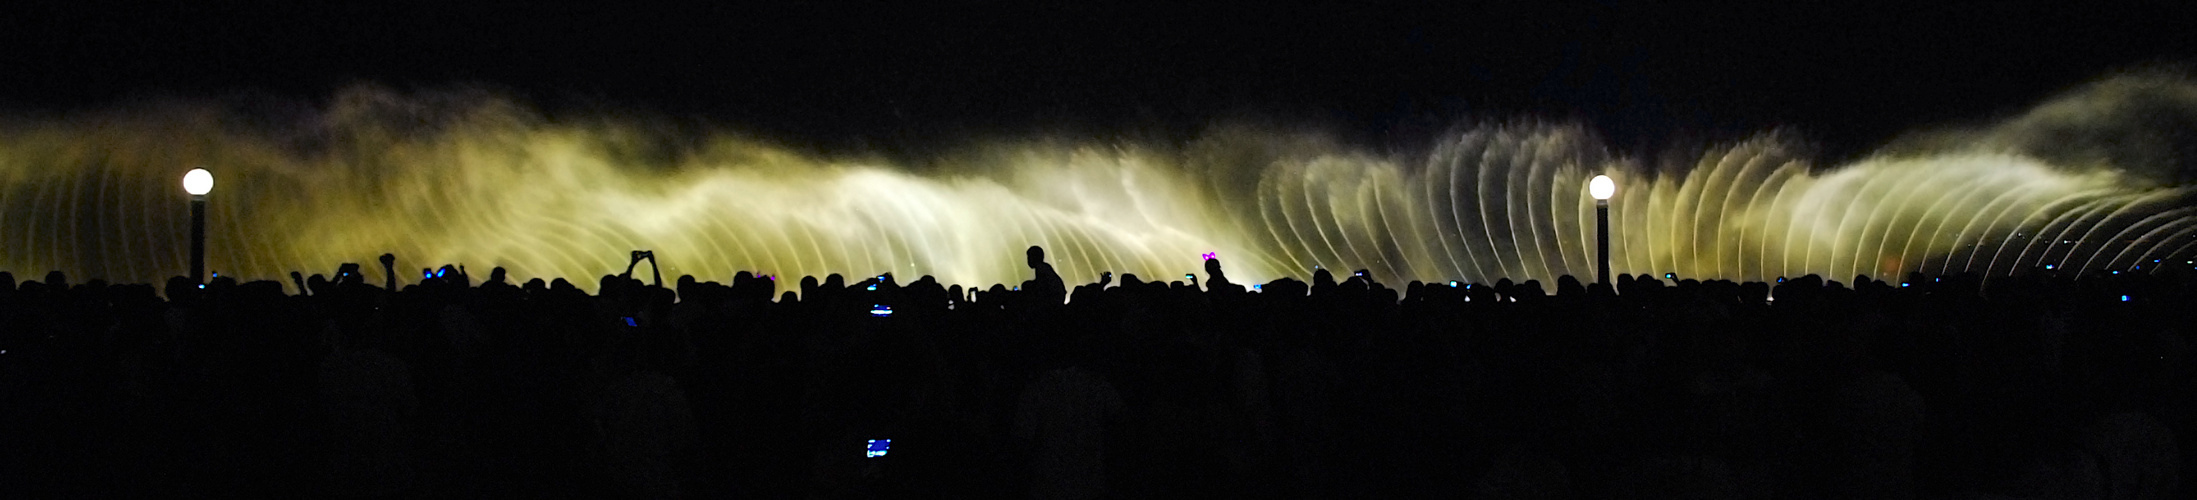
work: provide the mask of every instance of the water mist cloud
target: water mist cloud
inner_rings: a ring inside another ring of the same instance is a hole
[[[1592,273],[1593,211],[1585,180],[1605,172],[1622,186],[1612,204],[1614,271],[1748,279],[1816,273],[1837,277],[1922,272],[2020,273],[2048,263],[2062,269],[2135,269],[2151,260],[2188,257],[2197,227],[2176,177],[2176,130],[2158,130],[2197,115],[2197,85],[2153,74],[2105,80],[1994,126],[1914,134],[1849,165],[1817,166],[1786,138],[1768,133],[1703,151],[1687,165],[1650,165],[1614,153],[1584,125],[1525,122],[1468,127],[1421,152],[1375,153],[1309,134],[1223,126],[1182,147],[1129,141],[996,140],[912,168],[885,159],[807,154],[726,133],[675,135],[642,119],[548,119],[507,99],[480,92],[401,94],[373,88],[346,89],[321,108],[279,117],[204,103],[173,103],[0,124],[0,268],[22,272],[52,269],[109,280],[154,281],[183,271],[185,222],[177,175],[204,164],[221,178],[211,202],[210,268],[226,275],[265,279],[395,252],[408,265],[508,266],[516,277],[586,277],[622,269],[627,249],[655,249],[669,273],[721,279],[743,269],[778,275],[935,275],[948,282],[982,284],[1022,280],[1021,248],[1044,244],[1065,276],[1090,280],[1103,270],[1165,277],[1198,270],[1200,254],[1217,251],[1241,280],[1306,274],[1312,266],[1372,270],[1381,279],[1543,279]]]

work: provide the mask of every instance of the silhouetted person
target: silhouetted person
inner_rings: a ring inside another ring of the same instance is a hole
[[[1238,287],[1228,279],[1223,271],[1220,261],[1216,258],[1209,258],[1204,261],[1204,268],[1208,277],[1206,281],[1207,290],[1216,291],[1226,290],[1230,292],[1241,291],[1240,287]]]
[[[1038,246],[1030,246],[1027,251],[1027,264],[1034,271],[1034,276],[1023,288],[1022,292],[1042,304],[1060,304],[1066,299],[1066,290],[1063,280],[1050,264],[1046,262],[1044,250]]]
[[[1317,295],[1336,287],[1337,283],[1332,273],[1323,268],[1317,268],[1314,273],[1311,285],[1312,292]]]
[[[1578,279],[1568,275],[1560,276],[1557,283],[1557,294],[1560,296],[1577,296],[1584,295],[1586,291],[1585,288]]]

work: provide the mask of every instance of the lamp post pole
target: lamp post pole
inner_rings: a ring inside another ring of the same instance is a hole
[[[1596,200],[1597,224],[1597,257],[1596,282],[1610,284],[1609,245],[1609,198],[1614,195],[1616,187],[1613,180],[1605,175],[1598,175],[1589,182],[1590,193]]]
[[[204,270],[205,214],[206,199],[205,195],[192,195],[191,204],[191,217],[192,223],[190,237],[190,278],[193,283],[203,283],[205,275]]]
[[[189,276],[193,283],[203,284],[205,280],[204,260],[205,230],[205,211],[207,195],[213,186],[213,179],[210,172],[202,168],[190,170],[184,177],[183,184],[186,191],[191,197],[190,267]]]
[[[1596,278],[1598,283],[1610,283],[1609,210],[1608,199],[1596,200],[1597,216],[1597,249],[1598,261]]]

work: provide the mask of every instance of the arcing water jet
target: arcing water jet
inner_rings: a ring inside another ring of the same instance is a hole
[[[1765,134],[1706,151],[1691,165],[1654,167],[1613,153],[1581,125],[1491,124],[1458,131],[1421,154],[1374,154],[1317,137],[1224,126],[1183,148],[1124,142],[998,142],[935,162],[921,173],[885,160],[807,155],[726,134],[709,135],[665,152],[667,139],[640,122],[554,122],[496,97],[426,98],[363,88],[342,92],[324,107],[280,126],[249,124],[248,113],[195,103],[112,110],[53,120],[16,120],[0,126],[0,268],[28,274],[58,269],[83,278],[147,283],[184,272],[186,219],[176,177],[196,165],[215,170],[223,187],[210,200],[209,268],[225,275],[269,279],[394,252],[410,263],[509,267],[514,277],[584,277],[617,271],[628,249],[655,248],[668,273],[723,280],[741,269],[782,276],[893,273],[975,285],[1022,280],[1019,253],[1033,243],[1051,249],[1056,269],[1072,279],[1094,279],[1102,271],[1164,277],[1198,269],[1201,254],[1216,252],[1247,283],[1306,273],[1314,266],[1371,270],[1383,281],[1545,279],[1593,273],[1593,207],[1586,180],[1603,172],[1624,186],[1611,202],[1613,271],[1754,280],[1805,274],[1891,276],[1908,272],[2014,274],[2036,269],[2157,271],[2197,255],[2197,221],[2184,187],[2152,173],[2175,165],[2121,165],[2162,155],[2112,149],[2109,139],[2056,150],[2039,130],[2143,130],[2111,118],[2127,98],[2197,117],[2197,86],[2177,78],[2139,75],[2105,80],[1993,127],[1915,134],[1869,157],[1837,166],[1816,165],[1779,134]]]

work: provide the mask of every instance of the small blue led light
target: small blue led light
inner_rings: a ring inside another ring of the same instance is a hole
[[[887,317],[891,316],[893,312],[890,306],[878,304],[880,305],[874,305],[870,312],[873,317]]]
[[[1900,287],[1901,286],[1903,288],[1909,287],[1911,285],[1908,283],[1901,283]]]
[[[2118,270],[2114,270],[2110,272],[2112,273],[2110,274],[2116,275],[2120,274]]]
[[[1460,283],[1457,281],[1453,280],[1448,283],[1449,287],[1455,288],[1458,287]]]
[[[634,317],[630,317],[623,318],[626,325],[630,327],[637,327],[637,323]]]
[[[890,449],[891,439],[873,439],[867,441],[866,458],[875,458],[885,456]]]
[[[2052,264],[2047,264],[2043,267],[2047,270],[2051,270],[2055,269],[2056,266]]]
[[[2126,295],[2121,295],[2120,297],[2120,301],[2126,302],[2131,300],[2130,296]]]

